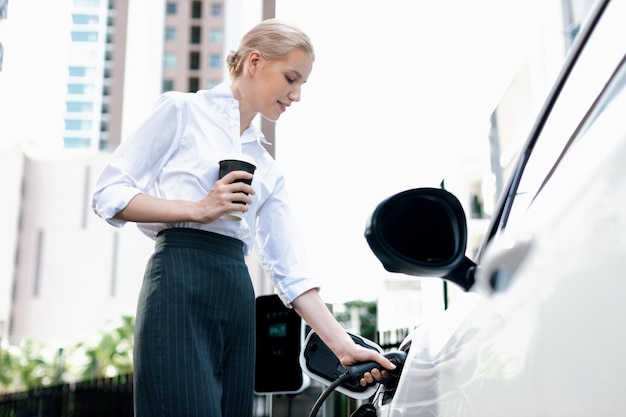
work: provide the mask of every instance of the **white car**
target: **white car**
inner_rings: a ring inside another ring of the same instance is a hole
[[[470,260],[465,253],[467,241],[466,216],[456,197],[443,189],[430,188],[410,189],[381,202],[370,218],[366,232],[368,243],[387,270],[411,275],[439,277],[464,287],[468,292],[437,318],[416,328],[402,343],[399,349],[407,355],[400,375],[379,386],[359,415],[376,417],[487,416],[509,417],[556,416],[626,416],[626,0],[600,1],[578,35],[561,73],[535,123],[504,192],[476,257]]]

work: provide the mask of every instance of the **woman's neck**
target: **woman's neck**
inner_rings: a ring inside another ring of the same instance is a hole
[[[242,135],[250,126],[256,114],[253,110],[249,108],[240,89],[239,83],[235,81],[231,85],[231,90],[235,99],[239,102],[240,124],[240,135]]]

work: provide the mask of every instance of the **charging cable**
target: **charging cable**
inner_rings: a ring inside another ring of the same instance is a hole
[[[316,401],[313,406],[309,415],[309,417],[316,417],[322,405],[330,394],[339,386],[344,382],[350,379],[350,373],[346,372],[342,374],[325,389],[320,396]]]

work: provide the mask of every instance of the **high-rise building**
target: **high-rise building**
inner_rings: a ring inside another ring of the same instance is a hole
[[[211,88],[223,81],[224,55],[224,5],[223,0],[212,0],[208,1],[194,0],[192,1],[167,1],[164,32],[165,41],[163,55],[163,90],[194,91]]]
[[[119,142],[119,121],[121,110],[119,95],[123,89],[114,87],[123,83],[123,72],[119,70],[124,64],[123,48],[124,44],[123,40],[126,30],[127,2],[119,2],[113,7],[114,2],[98,0],[74,0],[71,11],[70,44],[68,56],[63,139],[63,147],[67,149],[87,149],[96,150],[107,147],[110,142]]]
[[[126,67],[127,39],[131,24],[136,27],[143,23],[138,18],[130,23],[128,18],[129,10],[129,0],[73,0],[71,11],[70,40],[68,57],[63,138],[63,148],[68,149],[83,149],[109,151],[114,150],[121,141],[124,106],[124,87],[126,80]],[[153,36],[161,36],[158,32]]]
[[[6,19],[7,17],[8,4],[8,0],[0,0],[0,20]],[[2,71],[2,67],[4,52],[4,48],[2,43],[0,39],[0,71]]]
[[[55,113],[54,124],[63,127],[54,129],[21,129],[22,134],[32,145],[54,143],[53,149],[61,152],[35,152],[36,146],[29,146],[23,155],[22,180],[16,179],[16,186],[22,188],[11,197],[20,217],[14,241],[6,252],[6,265],[13,259],[14,265],[2,272],[8,282],[1,281],[3,294],[10,294],[9,307],[0,301],[0,323],[12,344],[29,337],[47,343],[61,344],[96,330],[108,321],[117,319],[124,314],[133,314],[145,264],[154,244],[131,224],[119,229],[111,227],[90,211],[90,196],[95,182],[109,155],[147,113],[160,93],[167,90],[190,91],[209,88],[224,79],[225,7],[224,0],[185,0],[156,2],[151,0],[67,0],[57,10],[55,55],[66,61],[53,63],[61,75],[54,79],[59,85],[47,89],[59,111]],[[271,291],[271,286],[252,257],[249,261],[256,290],[262,294]],[[249,20],[259,21],[261,7],[255,18],[247,8]],[[27,19],[28,13],[22,9],[18,19]],[[242,17],[232,16],[234,23]],[[235,11],[240,6],[233,0]]]
[[[193,91],[212,87],[223,80],[224,0],[165,1],[149,3],[145,2],[141,8],[132,9],[129,0],[73,0],[71,11],[70,40],[67,67],[68,74],[64,116],[63,147],[67,149],[86,149],[108,151],[114,150],[123,138],[122,127],[126,101],[124,97],[128,83],[137,81],[127,77],[133,70],[127,71],[129,65],[134,64],[128,44],[128,37],[136,36],[138,30],[150,29],[144,43],[146,48],[162,45],[162,68],[153,67],[150,71],[159,73],[162,77],[161,90]],[[164,19],[159,28],[146,22],[150,16]],[[164,7],[164,17],[149,11],[158,7]]]

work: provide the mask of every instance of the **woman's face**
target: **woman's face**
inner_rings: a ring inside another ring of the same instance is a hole
[[[259,54],[252,85],[253,91],[251,97],[255,111],[259,113],[265,118],[271,121],[276,121],[285,110],[294,102],[300,101],[301,95],[301,88],[308,78],[312,69],[313,59],[310,54],[299,49],[294,49],[288,56],[282,59],[271,61],[266,60]]]

